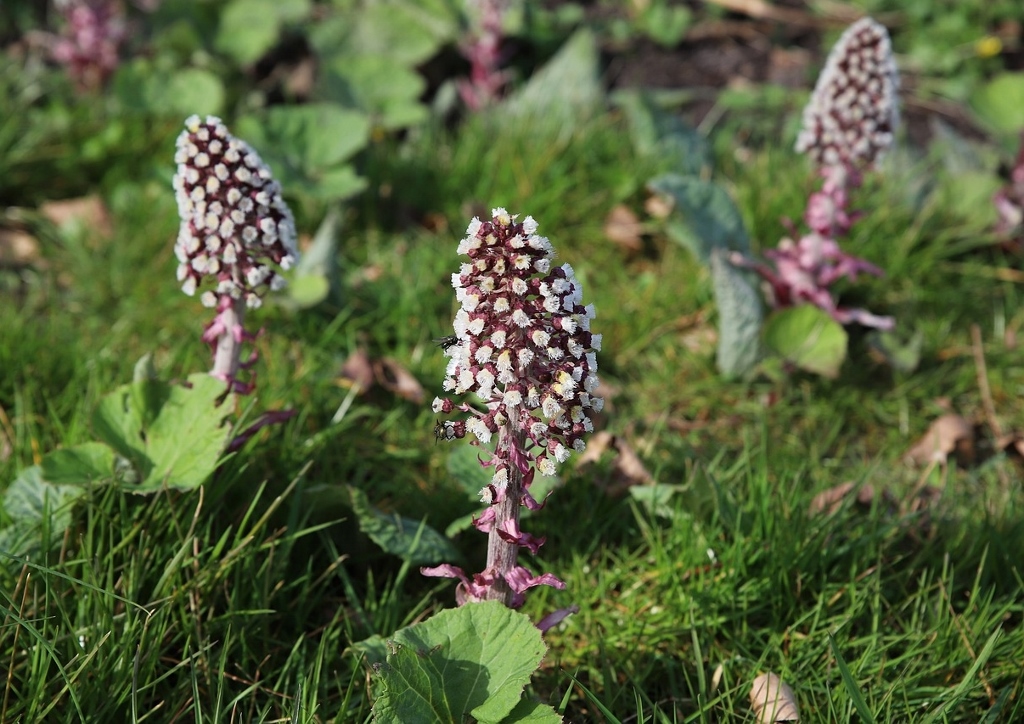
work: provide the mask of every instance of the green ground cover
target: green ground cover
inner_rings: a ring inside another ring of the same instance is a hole
[[[34,551],[0,550],[0,722],[367,721],[380,686],[353,644],[422,620],[454,604],[451,582],[421,577],[415,564],[384,552],[360,531],[349,490],[361,490],[373,505],[441,530],[477,509],[448,468],[458,444],[437,443],[429,401],[440,392],[446,362],[434,339],[451,333],[456,247],[469,218],[497,205],[535,218],[583,283],[605,340],[599,370],[610,391],[600,426],[636,452],[651,478],[616,494],[621,450],[561,471],[560,486],[529,526],[548,540],[532,567],[561,576],[567,588],[531,590],[524,611],[533,619],[574,603],[581,609],[545,635],[548,651],[531,691],[573,722],[753,721],[748,695],[753,677],[770,669],[792,685],[806,721],[1012,722],[1024,718],[1024,528],[1020,456],[995,444],[998,433],[1024,429],[1024,370],[1017,341],[1024,323],[1019,256],[995,246],[988,193],[971,195],[975,181],[995,189],[997,160],[1010,158],[1006,136],[976,142],[938,136],[925,148],[905,142],[853,200],[865,214],[844,244],[887,272],[844,289],[844,301],[894,316],[904,337],[920,336],[920,363],[898,371],[872,350],[872,337],[854,327],[841,373],[832,380],[766,362],[742,380],[725,380],[715,368],[716,310],[710,273],[644,209],[647,179],[668,169],[636,150],[625,115],[602,97],[599,109],[555,133],[482,115],[454,125],[430,118],[398,132],[376,127],[354,161],[366,189],[342,205],[307,193],[295,202],[301,233],[312,236],[328,208],[340,208],[336,281],[329,298],[306,309],[272,299],[252,316],[259,327],[258,387],[241,412],[294,409],[295,418],[261,430],[196,490],[135,495],[109,484],[89,488],[65,525],[43,526]],[[150,352],[161,379],[180,379],[209,368],[202,308],[175,283],[173,245],[179,221],[170,182],[180,114],[123,115],[112,100],[30,88],[41,77],[10,56],[3,66],[5,104],[26,114],[0,120],[0,163],[6,228],[26,231],[38,244],[27,263],[0,268],[0,490],[53,450],[94,440],[91,417],[103,395],[131,380],[137,359]],[[791,148],[803,94],[768,109],[723,101],[721,120],[702,128],[712,160],[701,173],[730,192],[757,248],[770,248],[786,232],[782,217],[798,218],[815,179]],[[416,403],[380,386],[357,395],[342,368],[361,349],[372,359],[391,358],[425,387],[426,401]],[[935,418],[952,410],[977,427],[970,449],[934,465],[913,465],[906,456]],[[108,226],[73,221],[61,227],[39,211],[41,202],[96,193],[109,215]],[[608,240],[605,219],[621,203],[645,222],[641,250],[632,252]],[[875,494],[863,504],[848,495],[833,511],[811,512],[814,496],[848,481]],[[454,538],[473,571],[483,562],[480,535],[467,530]],[[955,164],[969,155],[973,177]]]

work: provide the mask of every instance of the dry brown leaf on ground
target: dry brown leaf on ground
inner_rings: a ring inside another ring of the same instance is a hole
[[[78,226],[84,230],[88,230],[104,238],[110,237],[113,232],[109,213],[101,198],[95,195],[91,195],[79,198],[45,202],[40,208],[41,213],[59,228],[63,229],[73,226]]]
[[[855,499],[857,504],[869,507],[874,498],[874,489],[872,485],[866,484],[859,486],[850,480],[839,484],[817,494],[812,500],[808,508],[809,515],[813,516],[821,514],[832,515],[838,511],[846,500]]]
[[[402,398],[417,404],[422,404],[426,395],[425,390],[416,378],[398,362],[391,358],[384,358],[374,362],[374,369],[376,380],[381,386]]]
[[[674,204],[669,197],[657,194],[653,194],[647,198],[644,204],[644,209],[648,215],[655,219],[662,220],[667,218],[673,212]]]
[[[776,674],[770,672],[757,677],[753,682],[750,695],[751,704],[758,721],[762,724],[767,724],[778,722],[799,721],[798,707],[795,695],[791,687],[780,679]]]
[[[626,251],[635,253],[641,251],[643,244],[642,239],[643,225],[631,209],[620,203],[610,211],[604,222],[604,232],[607,238]]]
[[[0,227],[0,268],[19,268],[33,266],[41,266],[40,244],[36,238],[23,229],[10,227]]]
[[[372,362],[364,349],[360,348],[350,355],[343,364],[340,377],[344,386],[357,388],[357,394],[364,394],[374,385],[374,374]]]
[[[968,464],[974,460],[974,427],[960,415],[950,413],[941,416],[934,421],[925,434],[906,454],[906,459],[914,464],[923,465],[936,462],[944,465],[951,453],[955,454],[958,462],[962,464]]]
[[[602,431],[595,434],[588,443],[586,449],[579,459],[579,468],[583,469],[595,463],[606,450],[613,450],[617,453],[612,462],[609,476],[603,480],[595,480],[595,484],[608,495],[614,497],[622,495],[632,486],[651,484],[654,480],[637,455],[625,440],[606,431]]]
[[[995,450],[1003,452],[1007,452],[1020,458],[1024,458],[1024,435],[1016,431],[1012,431],[997,438],[995,442]]]

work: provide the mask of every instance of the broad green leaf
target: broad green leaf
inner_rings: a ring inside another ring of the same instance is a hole
[[[136,363],[133,370],[133,382],[140,382],[146,380],[156,379],[157,375],[153,359],[153,354],[147,351]]]
[[[195,374],[188,378],[191,388],[155,380],[147,380],[122,386],[102,399],[92,418],[93,426],[97,436],[130,461],[140,482],[128,489],[141,493],[153,492],[164,487],[190,489],[200,486],[215,469],[230,436],[230,427],[222,423],[229,405],[218,408],[215,403],[225,394],[225,383],[206,374]]]
[[[284,305],[293,308],[304,309],[313,307],[325,300],[341,286],[338,277],[338,242],[340,234],[341,216],[335,205],[329,211],[321,223],[308,248],[304,250],[298,262],[287,276],[288,284],[285,290],[286,297],[281,300]]]
[[[648,6],[641,19],[644,30],[654,41],[668,48],[674,48],[682,39],[692,22],[692,12],[684,6],[671,6],[662,2],[655,2]]]
[[[329,281],[326,277],[314,274],[294,278],[290,280],[286,289],[288,301],[297,309],[308,309],[316,306],[328,298],[331,288]]]
[[[239,119],[236,125],[238,135],[257,148],[283,186],[294,191],[297,187],[321,199],[338,200],[358,193],[365,185],[347,162],[349,158],[365,146],[369,137],[369,120],[364,114],[330,103],[317,103],[298,106],[275,106],[258,117],[250,116]]]
[[[604,103],[604,94],[600,83],[597,45],[593,35],[586,29],[574,34],[551,60],[531,77],[525,86],[505,100],[494,110],[495,120],[507,127],[526,130],[540,138],[554,138],[563,143],[572,134],[579,123],[590,118]]]
[[[969,105],[980,120],[986,125],[997,132],[1009,134],[1019,132],[1024,126],[1024,72],[1006,72],[995,76],[985,84],[978,87],[970,96]]]
[[[738,251],[746,254],[749,250],[749,238],[741,216],[730,196],[720,185],[694,177],[675,174],[666,174],[649,181],[648,186],[651,191],[668,196],[675,204],[668,222],[667,230],[671,238],[689,248],[702,263],[709,263],[712,250],[717,249]]]
[[[697,175],[711,163],[710,149],[705,139],[694,129],[685,123],[679,115],[667,112],[657,106],[649,94],[642,91],[629,90],[616,93],[613,100],[615,104],[623,110],[628,121],[634,146],[640,155],[658,161],[659,167],[665,171],[685,175]]]
[[[750,281],[748,274],[737,268],[728,260],[727,251],[716,249],[711,252],[711,270],[719,321],[718,347],[716,355],[717,365],[721,373],[728,377],[739,377],[750,371],[759,360],[761,331],[763,316],[760,296]]]
[[[522,698],[509,715],[501,720],[502,724],[561,724],[563,718],[550,706],[528,698]]]
[[[425,88],[425,79],[413,68],[407,67],[388,55],[378,56],[340,56],[327,65],[322,82],[323,91],[326,98],[343,105],[358,108],[372,116],[377,124],[387,129],[394,129],[425,120],[429,111],[419,100]]]
[[[195,113],[202,115],[220,113],[223,108],[225,93],[222,82],[213,72],[196,68],[179,68],[169,69],[158,67],[148,58],[137,58],[119,68],[113,84],[114,92],[121,104],[131,110],[160,115],[177,116]]]
[[[769,317],[765,325],[764,338],[767,347],[790,363],[802,369],[831,378],[836,377],[846,355],[848,335],[843,327],[826,312],[812,305],[804,305],[777,311]]]
[[[225,91],[219,76],[207,70],[196,68],[183,68],[170,75],[160,92],[165,99],[163,107],[168,113],[173,111],[183,115],[195,113],[203,115],[220,113],[224,105]]]
[[[470,716],[482,724],[503,722],[520,703],[524,688],[541,661],[546,649],[540,633],[527,617],[496,602],[481,602],[443,611],[424,622],[398,631],[391,639],[395,648],[377,672],[383,689],[373,708],[374,722],[463,722]]]
[[[43,458],[40,464],[43,480],[53,485],[88,485],[92,483],[108,482],[113,479],[115,468],[115,453],[109,446],[93,442],[66,448],[59,449],[48,454]]]
[[[15,556],[31,556],[43,550],[51,550],[60,543],[65,529],[70,525],[73,505],[85,492],[86,488],[81,485],[64,485],[54,484],[45,479],[42,466],[33,466],[23,470],[3,494],[3,509],[13,522],[0,532],[0,551]]]
[[[215,47],[242,65],[249,65],[257,60],[277,44],[282,25],[301,21],[309,15],[311,8],[310,0],[230,0],[221,15]]]
[[[459,560],[461,557],[458,551],[446,538],[423,522],[383,512],[370,505],[365,493],[351,486],[348,488],[352,509],[358,519],[360,530],[364,533],[385,552],[395,555],[413,564],[428,564]]]

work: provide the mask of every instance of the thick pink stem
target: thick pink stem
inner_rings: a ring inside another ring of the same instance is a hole
[[[215,377],[225,380],[232,384],[237,377],[240,366],[240,355],[244,332],[243,323],[246,304],[244,299],[236,299],[229,306],[219,313],[219,321],[223,324],[223,329],[218,337],[214,359],[214,364],[210,374]]]
[[[495,521],[489,532],[486,570],[495,572],[495,582],[487,591],[486,599],[500,601],[506,606],[512,607],[514,593],[505,579],[516,568],[519,544],[502,539],[499,533],[510,519],[514,522],[517,531],[523,492],[523,474],[516,462],[515,451],[525,450],[526,437],[519,423],[519,409],[512,407],[509,411],[509,422],[500,429],[496,457],[508,461],[508,485],[503,499],[495,505]]]

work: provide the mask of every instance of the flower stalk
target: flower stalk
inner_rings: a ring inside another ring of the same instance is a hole
[[[604,400],[593,395],[598,385],[596,352],[600,350],[601,336],[590,332],[590,321],[595,317],[594,306],[582,304],[582,287],[568,264],[552,269],[554,251],[548,239],[537,234],[537,224],[530,216],[520,222],[503,208],[495,208],[489,221],[473,219],[458,250],[470,258],[451,279],[461,306],[454,322],[454,341],[444,347],[450,358],[443,387],[455,395],[475,394],[482,402],[482,408],[437,397],[432,406],[436,413],[462,412],[466,417],[439,423],[438,438],[450,440],[473,436],[471,443],[488,451],[482,464],[494,471],[491,482],[480,491],[481,500],[488,506],[473,525],[488,535],[487,560],[483,572],[469,576],[460,568],[446,564],[420,570],[425,575],[460,579],[455,595],[459,605],[472,601],[497,600],[514,609],[522,606],[526,589],[542,584],[564,589],[564,583],[548,572],[537,576],[517,562],[521,547],[535,554],[545,541],[520,530],[521,506],[538,511],[542,506],[529,492],[536,472],[551,476],[572,451],[585,450],[584,436],[594,430],[590,415],[602,409]]]

